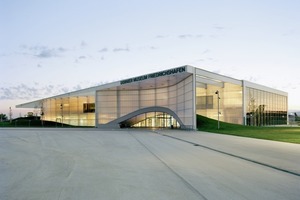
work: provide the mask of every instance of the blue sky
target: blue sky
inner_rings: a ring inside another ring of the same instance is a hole
[[[18,104],[75,90],[152,72],[185,65],[189,65],[236,78],[250,81],[289,92],[289,110],[300,110],[300,80],[299,76],[300,58],[300,1],[296,0],[190,0],[181,1],[157,0],[146,1],[140,0],[112,0],[108,1],[96,0],[63,0],[59,1],[47,0],[0,0],[0,112],[8,114],[8,108],[12,107],[15,118],[28,112],[13,107]]]

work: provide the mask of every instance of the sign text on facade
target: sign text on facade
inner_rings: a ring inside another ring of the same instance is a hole
[[[186,71],[186,67],[178,67],[180,68],[171,69],[163,71],[150,74],[137,77],[124,80],[120,81],[120,83],[121,85],[130,83],[144,80],[152,78],[156,78],[158,77],[170,75],[184,72]]]

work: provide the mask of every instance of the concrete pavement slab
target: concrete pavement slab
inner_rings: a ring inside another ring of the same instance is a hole
[[[203,132],[198,131],[196,132],[192,131],[188,132],[178,131],[171,131],[166,130],[162,131],[158,131],[162,134],[197,144],[201,145],[201,146],[210,148],[247,159],[276,168],[300,175],[300,145],[296,144],[281,142],[242,137],[226,135]]]
[[[300,193],[300,177],[253,163],[174,139],[146,130],[126,130],[108,131],[96,129],[0,129],[0,199],[107,199],[216,199],[299,199]],[[200,136],[186,132],[168,132],[173,136],[202,141]],[[221,143],[230,143],[231,139],[220,140],[207,137],[205,142],[221,146]],[[293,155],[293,149],[289,153]],[[255,148],[255,142],[252,147]]]

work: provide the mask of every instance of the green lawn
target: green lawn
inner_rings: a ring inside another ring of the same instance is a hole
[[[255,127],[245,126],[220,122],[220,130],[217,129],[217,121],[212,119],[197,115],[197,126],[199,131],[203,131],[224,134],[246,137],[262,139],[294,143],[300,144],[300,127]],[[40,120],[31,119],[25,118],[20,118],[15,120],[11,123],[7,122],[0,122],[0,127],[62,127],[60,123],[45,121],[42,125]],[[63,127],[72,127],[64,124]]]
[[[204,131],[217,133],[224,134],[246,137],[262,139],[278,141],[300,144],[300,127],[255,127],[245,126],[220,122],[220,128],[218,131],[217,126],[217,121],[201,116],[197,115],[197,126],[199,131]]]
[[[72,126],[65,124],[61,125],[63,124],[55,122],[49,121],[42,121],[38,118],[32,117],[23,117],[19,118],[12,120],[11,124],[10,121],[0,122],[0,127],[72,127]]]

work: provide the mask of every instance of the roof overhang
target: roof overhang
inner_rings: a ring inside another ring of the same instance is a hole
[[[192,73],[189,67],[190,66],[184,66],[180,67],[171,69],[140,76],[123,80],[119,81],[119,84],[115,84],[114,86],[107,88],[104,89],[108,90],[142,90],[167,87],[174,85],[182,81],[191,75],[192,75]]]
[[[93,87],[75,91],[67,93],[38,100],[22,104],[16,105],[16,108],[38,108],[42,107],[43,101],[49,99],[53,99],[70,97],[77,96],[86,96],[95,95],[96,91],[103,90],[130,90],[149,89],[166,87],[174,85],[184,80],[189,76],[193,74],[194,67],[186,65],[187,66],[183,66],[162,71],[144,75],[127,79]]]

